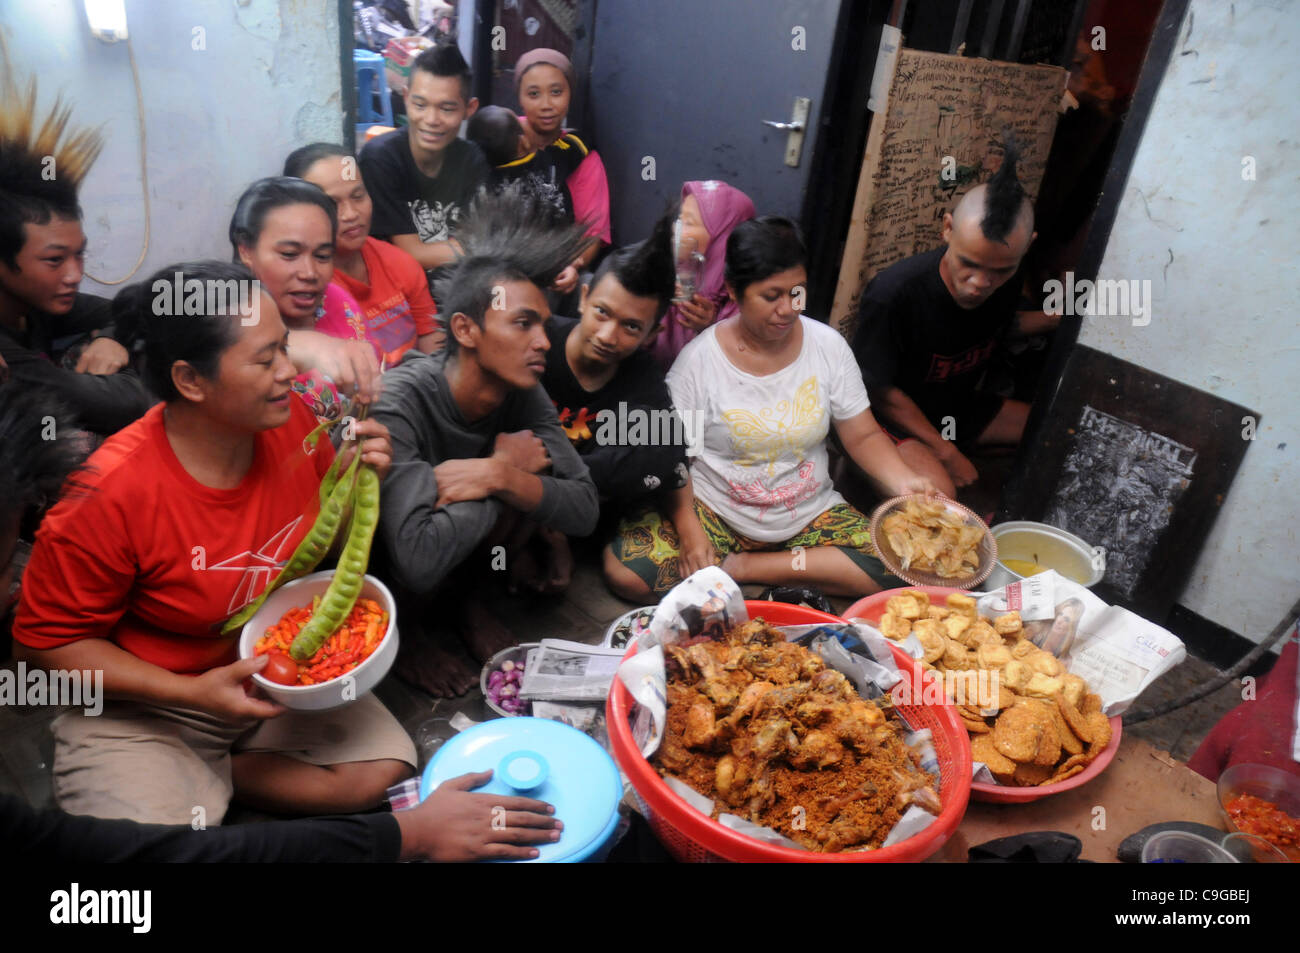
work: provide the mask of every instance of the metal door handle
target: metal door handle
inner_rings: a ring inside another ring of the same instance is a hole
[[[810,116],[811,99],[803,97],[794,98],[791,120],[787,122],[768,120],[762,120],[763,124],[787,135],[784,161],[786,166],[795,167],[799,165],[803,141]]]

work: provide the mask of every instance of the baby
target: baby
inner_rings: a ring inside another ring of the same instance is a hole
[[[491,188],[496,190],[511,182],[522,181],[526,190],[534,194],[551,213],[552,223],[558,225],[569,224],[574,221],[573,202],[567,183],[568,176],[581,158],[579,151],[563,138],[553,145],[534,150],[529,145],[518,117],[508,109],[496,105],[479,108],[468,123],[467,136],[481,148],[493,169],[489,181]]]
[[[481,148],[489,164],[496,169],[528,156],[530,152],[522,127],[516,116],[511,110],[498,106],[483,106],[468,120],[467,137]]]

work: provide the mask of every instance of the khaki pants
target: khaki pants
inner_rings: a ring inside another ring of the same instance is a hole
[[[52,725],[56,743],[52,784],[58,805],[68,813],[106,818],[126,818],[146,823],[220,825],[233,794],[231,755],[246,752],[277,752],[317,766],[388,759],[403,761],[415,769],[417,761],[415,746],[403,728],[374,695],[368,695],[347,707],[327,712],[290,712],[251,726],[226,724],[205,713],[123,701],[107,701],[100,716],[88,716],[78,711],[62,714]]]

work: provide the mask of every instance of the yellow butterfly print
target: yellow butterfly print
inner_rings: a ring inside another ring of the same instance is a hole
[[[724,410],[721,415],[730,432],[732,444],[739,450],[737,466],[749,466],[766,463],[768,477],[774,474],[776,461],[787,452],[793,453],[798,460],[804,460],[804,449],[820,441],[825,435],[823,426],[824,411],[818,397],[818,381],[815,375],[808,378],[798,387],[793,401],[781,401],[773,408],[762,408],[758,414],[742,409]]]

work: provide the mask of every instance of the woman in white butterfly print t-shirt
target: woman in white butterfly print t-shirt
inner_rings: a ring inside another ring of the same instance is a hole
[[[806,278],[806,253],[795,226],[784,219],[764,218],[739,225],[727,243],[727,290],[739,304],[739,314],[708,329],[682,351],[667,378],[676,409],[703,421],[701,445],[693,448],[691,472],[694,495],[742,540],[740,551],[721,552],[723,568],[740,583],[813,585],[832,595],[856,596],[878,590],[878,560],[862,558],[853,550],[870,552],[866,537],[867,518],[848,505],[834,489],[828,471],[826,440],[832,424],[847,452],[881,490],[891,495],[934,491],[929,481],[909,468],[874,419],[858,366],[848,344],[834,329],[799,314]],[[792,560],[785,543],[808,540],[812,529],[830,530],[812,536],[829,544],[808,546],[801,561]],[[846,530],[857,546],[833,538]]]

